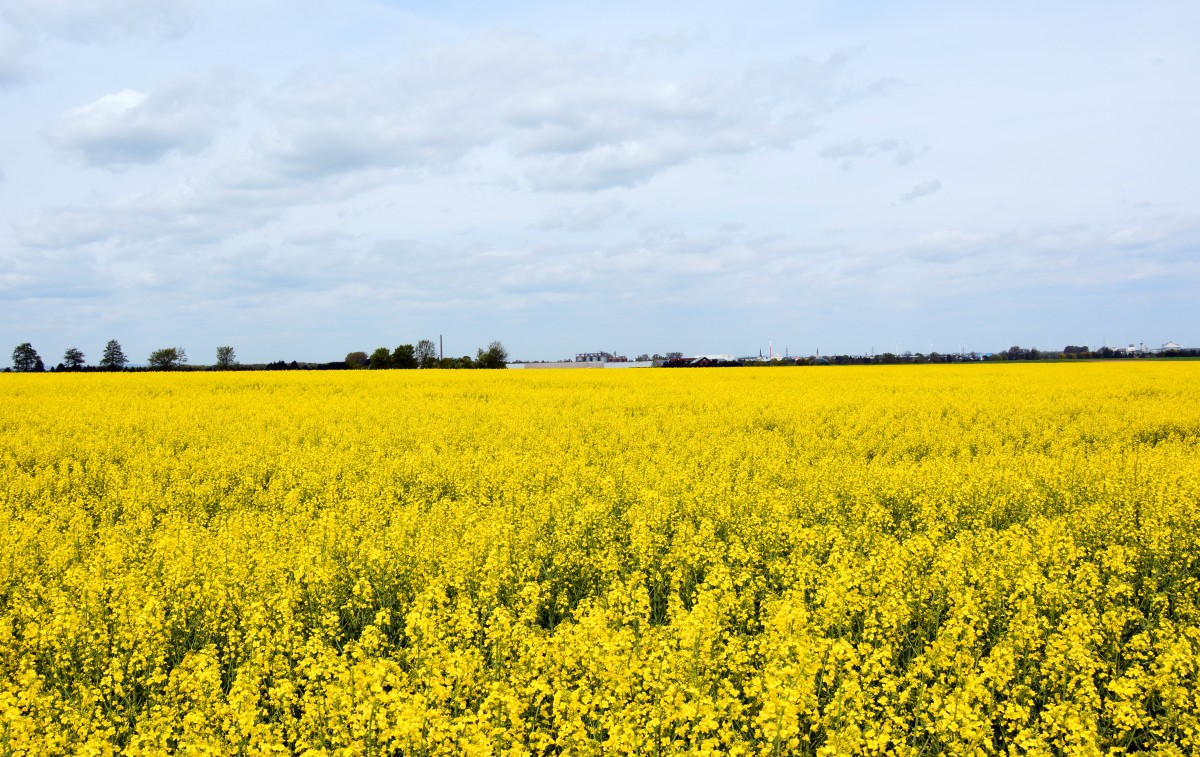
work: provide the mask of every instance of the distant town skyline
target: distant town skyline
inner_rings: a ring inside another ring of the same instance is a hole
[[[769,343],[794,355],[980,351],[1023,347],[1200,345],[1200,40],[1200,6],[1192,2],[1007,4],[778,2],[553,4],[352,0],[339,4],[176,0],[0,0],[0,334],[7,350],[28,341],[51,366],[72,346],[95,362],[108,339],[118,339],[136,363],[163,346],[183,345],[194,362],[211,361],[217,345],[233,345],[241,362],[320,361],[445,335],[447,355],[462,355],[500,339],[514,358],[549,361],[588,351],[754,354]]]

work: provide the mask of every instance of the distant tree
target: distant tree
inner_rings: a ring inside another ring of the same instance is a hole
[[[216,366],[218,369],[227,370],[237,365],[235,350],[232,346],[219,346],[216,351]]]
[[[147,362],[150,368],[156,370],[171,370],[179,367],[187,363],[187,358],[185,350],[181,347],[170,347],[156,350],[151,353]]]
[[[350,369],[358,369],[365,368],[368,361],[368,357],[366,353],[361,351],[357,351],[346,354],[345,362]]]
[[[373,351],[369,359],[369,369],[387,369],[391,367],[391,354],[389,350],[383,346]]]
[[[507,368],[508,352],[499,341],[492,341],[486,349],[480,348],[477,353],[476,362],[480,368],[494,369]]]
[[[13,370],[20,372],[39,372],[44,370],[44,363],[36,351],[28,341],[15,347],[12,354]]]
[[[428,368],[435,367],[438,359],[438,352],[435,344],[430,340],[426,339],[422,339],[415,345],[415,357],[420,368]]]
[[[683,356],[683,352],[673,351],[666,353],[666,359],[681,359]]]
[[[414,346],[410,344],[404,344],[397,347],[393,353],[391,359],[392,368],[403,369],[414,369],[418,367],[418,362],[416,358]]]
[[[64,370],[78,370],[84,367],[85,363],[85,355],[78,349],[73,347],[67,349],[64,354],[63,363]]]
[[[645,362],[651,360],[651,356],[649,354],[643,353],[634,358],[638,362]]]
[[[107,342],[101,359],[99,365],[102,369],[111,370],[122,370],[127,365],[128,360],[117,340],[113,339]]]
[[[1007,357],[1011,360],[1016,360],[1024,357],[1024,351],[1018,346],[1012,346],[1007,351]]]

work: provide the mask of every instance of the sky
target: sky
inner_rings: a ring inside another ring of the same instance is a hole
[[[513,359],[562,359],[580,352],[859,354],[1166,343],[1200,346],[1200,8],[1196,2],[758,2],[391,2],[383,0],[0,0],[0,335],[13,345],[30,341],[50,366],[75,346],[94,364],[111,338],[138,364],[157,347],[183,346],[194,364],[212,363],[217,345],[233,345],[241,362],[340,360],[349,352],[443,337],[447,355],[464,355],[500,339]]]

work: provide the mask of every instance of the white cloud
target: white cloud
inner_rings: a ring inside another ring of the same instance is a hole
[[[919,183],[900,197],[901,201],[908,203],[912,202],[920,198],[934,194],[938,192],[942,189],[942,184],[940,180],[934,179]]]
[[[173,39],[185,35],[194,25],[194,15],[187,2],[180,0],[3,0],[0,4],[0,15],[19,31],[32,36],[54,36],[77,42],[97,42],[110,43],[129,37],[160,39]]]
[[[172,153],[196,153],[209,145],[220,128],[229,123],[233,111],[245,90],[245,83],[238,76],[223,74],[204,79],[195,79],[173,82],[150,94],[125,89],[92,102],[66,111],[50,137],[57,146],[78,156],[85,164],[109,168],[122,168],[130,165],[153,163]]]

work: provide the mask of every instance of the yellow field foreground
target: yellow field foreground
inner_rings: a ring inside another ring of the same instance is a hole
[[[1181,755],[1200,752],[1200,363],[1079,364],[631,371],[0,375],[0,755],[155,754],[1094,754],[1123,748]]]

